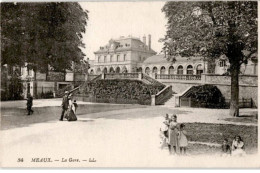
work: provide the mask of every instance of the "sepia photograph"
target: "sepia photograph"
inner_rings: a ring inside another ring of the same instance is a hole
[[[174,168],[260,168],[258,116],[258,1],[146,1],[45,1],[1,2],[0,20],[1,24],[1,90],[0,147],[0,167],[5,168]]]

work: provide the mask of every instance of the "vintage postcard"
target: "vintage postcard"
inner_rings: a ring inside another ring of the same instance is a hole
[[[64,168],[74,167],[79,168],[260,168],[258,107],[258,20],[259,3],[255,1],[115,1],[46,2],[1,2],[1,120],[0,143],[0,167],[51,168],[55,167]]]

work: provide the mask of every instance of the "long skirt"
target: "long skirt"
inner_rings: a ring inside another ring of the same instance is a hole
[[[169,132],[169,145],[176,147],[180,146],[178,144],[178,132],[177,128],[173,129],[170,129]]]
[[[68,114],[64,117],[67,118],[68,121],[77,121],[77,118],[73,110],[72,109],[68,109],[67,113]]]

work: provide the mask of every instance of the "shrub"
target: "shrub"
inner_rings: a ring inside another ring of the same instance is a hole
[[[188,93],[187,93],[182,97],[191,98],[193,107],[198,107],[215,108],[222,108],[226,107],[225,103],[225,99],[222,94],[221,92],[216,86],[212,85],[207,85],[208,84],[204,85],[198,86],[193,86]]]
[[[50,98],[54,98],[53,93],[52,91],[48,91],[44,93],[42,91],[40,98],[44,98],[45,99]]]
[[[155,95],[156,94],[161,90],[162,90],[164,86],[157,86],[145,84],[142,82],[137,80],[119,79],[112,79],[110,80],[99,80],[89,83],[83,90],[84,94],[86,94],[94,96],[98,102],[103,102],[110,103],[108,102],[121,103],[133,103],[146,104],[150,104],[151,99],[151,95]]]

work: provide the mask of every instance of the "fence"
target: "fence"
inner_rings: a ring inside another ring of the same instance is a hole
[[[201,75],[186,75],[170,74],[155,74],[155,79],[162,79],[177,80],[201,80]]]
[[[110,73],[108,74],[104,74],[104,79],[138,79],[138,73]]]
[[[203,103],[196,101],[196,99],[189,97],[190,98],[183,97],[181,98],[180,99],[180,106],[183,107],[207,107],[207,103]],[[250,99],[246,99],[242,98],[244,99],[239,99],[239,108],[251,108],[255,107],[255,104],[254,106],[253,101],[250,97]],[[219,105],[219,108],[225,106],[223,107],[229,108],[230,106],[230,99],[225,99],[225,104],[223,105]],[[215,107],[218,107],[218,105],[215,105]]]
[[[252,98],[248,99],[247,99],[241,98],[243,99],[239,99],[239,108],[252,108],[256,106],[254,104]],[[226,99],[225,102],[227,107],[230,107],[230,99]]]
[[[158,86],[162,85],[160,86],[166,86],[164,84],[147,75],[146,74],[142,74],[142,79],[147,82],[154,85],[160,85]]]
[[[91,80],[99,76],[100,75],[93,75],[89,74],[88,76],[88,80]]]

